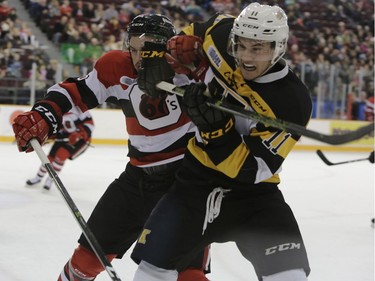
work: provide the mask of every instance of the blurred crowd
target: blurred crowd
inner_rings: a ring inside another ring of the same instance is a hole
[[[361,105],[373,99],[374,93],[374,2],[370,0],[301,0],[257,1],[263,4],[280,5],[287,13],[291,30],[286,57],[294,71],[300,75],[310,89],[314,100],[321,99],[331,101],[331,108],[327,107],[327,111],[333,111],[330,116],[342,118],[336,111],[338,100],[346,103],[350,102],[350,108],[345,104],[345,118],[361,120],[368,117],[363,113],[367,109]],[[64,61],[75,66],[75,71],[81,75],[90,71],[96,59],[104,52],[115,49],[121,49],[126,33],[126,25],[137,15],[143,13],[158,13],[166,15],[172,19],[178,31],[191,22],[204,20],[216,12],[230,14],[235,16],[248,4],[256,1],[242,0],[172,0],[159,1],[95,0],[90,1],[74,0],[11,0],[21,2],[35,23],[51,42],[60,48]],[[42,81],[53,81],[57,62],[48,58],[43,50],[34,45],[36,41],[28,25],[17,17],[17,11],[9,7],[8,1],[0,1],[0,77],[30,77],[32,61],[37,63],[38,80]],[[39,86],[49,86],[48,82]]]

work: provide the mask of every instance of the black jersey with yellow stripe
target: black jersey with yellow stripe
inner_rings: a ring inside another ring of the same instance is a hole
[[[202,46],[209,62],[210,68],[206,75],[205,82],[215,83],[217,89],[224,96],[227,101],[266,116],[292,122],[306,127],[310,119],[312,110],[312,103],[308,89],[287,65],[286,61],[282,59],[271,68],[266,74],[251,81],[244,80],[240,70],[236,65],[235,59],[227,53],[227,40],[235,18],[225,15],[216,15],[205,23],[193,23],[182,31],[184,34],[200,36],[204,41]],[[252,184],[263,182],[278,184],[280,180],[278,174],[281,169],[281,165],[300,137],[278,129],[266,126],[262,123],[236,116],[235,123],[237,134],[241,137],[234,137],[225,143],[221,143],[217,147],[211,143],[204,145],[200,140],[199,136],[189,141],[187,158],[204,166],[208,173],[216,179],[235,181],[239,183]]]

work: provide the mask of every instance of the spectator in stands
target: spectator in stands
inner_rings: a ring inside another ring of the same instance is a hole
[[[66,40],[62,41],[65,43],[76,44],[82,43],[83,42],[83,38],[80,37],[80,34],[78,29],[76,25],[75,26],[75,21],[70,21],[69,20],[65,29],[64,33],[66,36]],[[73,18],[69,19],[71,20]]]
[[[52,40],[54,44],[58,45],[61,43],[63,35],[64,35],[66,25],[67,25],[69,19],[67,16],[63,15],[64,16],[61,16],[60,20],[55,23],[52,29],[48,32],[47,37]]]
[[[48,9],[48,5],[46,0],[38,0],[40,1],[30,2],[29,9],[29,13],[32,18],[37,25],[39,26],[43,15],[44,15],[44,11],[47,11]]]
[[[48,5],[48,13],[49,17],[53,18],[55,17],[59,17],[61,16],[60,9],[60,4],[58,0],[51,0]]]
[[[112,34],[108,36],[106,41],[104,43],[104,48],[103,46],[105,52],[112,50],[120,50],[122,47],[122,41],[117,41],[115,35],[112,35]]]
[[[365,120],[365,113],[366,101],[367,95],[366,97],[366,92],[362,91],[361,92],[355,99],[353,103],[352,104],[352,120]]]
[[[84,3],[83,11],[83,15],[84,19],[91,20],[95,19],[95,7],[93,2],[87,1],[88,2]]]
[[[78,20],[83,20],[84,16],[84,5],[82,0],[76,0],[72,6],[72,16]]]
[[[93,35],[92,37],[96,38],[101,41],[102,41],[103,37],[103,33],[100,27],[97,23],[91,23],[90,26],[91,31]]]
[[[47,62],[46,73],[46,79],[50,81],[49,83],[54,84],[56,83],[56,77],[55,77],[57,70],[58,65],[58,61],[55,59],[50,59],[48,63]]]
[[[0,21],[2,21],[6,19],[11,13],[14,9],[13,8],[9,6],[8,1],[2,1],[0,4]]]
[[[9,61],[7,70],[8,76],[17,78],[21,78],[22,74],[21,75],[21,71],[23,67],[21,60],[20,54],[15,52],[11,55],[11,60]]]
[[[203,15],[204,15],[203,10],[202,8],[197,5],[196,5],[195,1],[191,1],[183,10],[186,16],[187,16],[191,15],[192,21],[202,21],[204,20]],[[233,3],[232,4],[233,6]]]
[[[110,3],[104,11],[103,15],[103,19],[107,21],[109,21],[113,19],[114,18],[118,19],[119,15],[119,13],[116,8],[116,4],[112,2],[113,3]]]
[[[102,23],[104,20],[104,5],[101,3],[96,3],[95,12],[95,19],[94,17],[93,22],[97,23],[98,24],[103,24],[104,26],[104,23]]]
[[[117,40],[119,40],[122,32],[123,31],[123,27],[121,27],[119,20],[117,17],[113,17],[109,20],[108,20],[105,26],[105,27],[108,31],[108,35],[106,36],[113,35],[115,36]]]
[[[128,9],[124,7],[124,4],[119,11],[118,19],[121,25],[121,26],[125,26],[129,23],[131,22],[132,18],[134,18],[134,14],[132,14],[131,10]],[[124,3],[127,4],[129,3]]]
[[[71,5],[69,0],[63,0],[62,4],[60,6],[60,12],[61,16],[65,16],[64,15],[69,17],[72,16],[73,9]]]

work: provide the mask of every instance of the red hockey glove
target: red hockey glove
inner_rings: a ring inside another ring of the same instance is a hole
[[[203,80],[204,75],[208,67],[208,63],[203,53],[202,45],[203,41],[200,37],[189,35],[179,35],[175,36],[168,40],[167,45],[167,49],[170,53],[165,55],[168,62],[176,73],[180,74],[191,75],[196,81]]]
[[[174,58],[183,64],[190,64],[203,57],[202,45],[203,41],[200,37],[189,35],[178,35],[169,39],[167,43],[167,49]]]
[[[29,152],[33,151],[33,147],[29,146],[29,142],[32,138],[36,138],[41,145],[43,145],[49,137],[57,133],[59,126],[61,122],[61,111],[54,102],[45,101],[34,105],[31,111],[23,113],[19,115],[15,118],[12,126],[14,131],[18,149],[20,152],[24,151]]]
[[[89,137],[85,129],[83,128],[82,128],[78,131],[74,132],[69,135],[69,144],[74,145],[79,141],[81,140],[88,141],[89,139]]]

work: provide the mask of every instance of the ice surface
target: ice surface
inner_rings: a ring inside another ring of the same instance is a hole
[[[300,225],[308,252],[312,271],[308,281],[374,281],[374,230],[371,226],[371,219],[374,215],[374,166],[367,161],[335,166],[327,166],[312,152],[295,151],[291,153],[283,167],[281,188],[287,201],[291,206]],[[81,231],[59,191],[54,187],[48,192],[42,192],[42,184],[26,188],[25,181],[36,174],[40,161],[35,153],[18,153],[15,144],[0,143],[0,280],[5,281],[55,281],[64,264],[71,255]],[[110,182],[122,172],[127,161],[125,148],[117,146],[96,146],[91,148],[78,159],[66,163],[60,177],[81,213],[87,219],[95,204]],[[241,256],[233,243],[212,245],[212,272],[208,277],[213,281],[257,281],[252,265]],[[113,266],[123,281],[131,281],[136,266],[127,255],[121,260],[114,260]],[[326,152],[327,157],[333,162],[367,157],[367,153]],[[96,280],[111,280],[105,271]],[[49,152],[47,145],[44,151]]]

